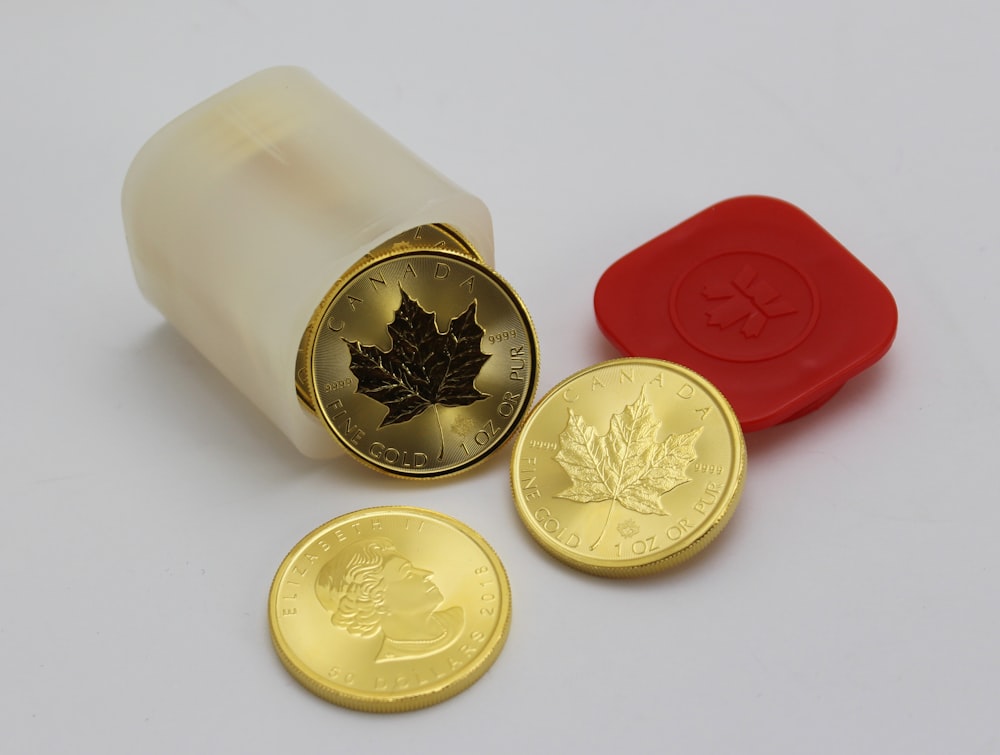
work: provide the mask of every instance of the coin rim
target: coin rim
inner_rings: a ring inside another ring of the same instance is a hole
[[[418,507],[402,506],[384,506],[358,510],[335,518],[312,530],[289,551],[275,573],[268,596],[268,619],[272,644],[282,664],[292,677],[310,692],[327,701],[349,709],[373,713],[407,712],[440,703],[462,692],[481,678],[493,665],[505,644],[509,633],[512,611],[512,597],[508,575],[497,553],[481,535],[466,524],[446,514]],[[332,684],[308,668],[307,664],[296,664],[293,653],[281,634],[279,626],[278,603],[282,580],[296,558],[323,533],[356,519],[379,513],[386,515],[406,514],[426,517],[452,527],[468,537],[481,549],[495,569],[501,602],[496,628],[475,660],[462,667],[460,675],[412,692],[359,694]]]
[[[540,358],[537,333],[528,309],[519,295],[501,275],[470,255],[444,249],[409,249],[401,251],[388,250],[373,252],[354,265],[331,289],[317,310],[314,321],[310,320],[308,344],[309,386],[313,396],[319,395],[315,361],[320,324],[335,300],[347,285],[375,266],[389,259],[408,256],[427,255],[456,259],[466,263],[488,277],[505,293],[525,324],[528,345],[531,353],[530,375],[526,395],[518,411],[491,447],[457,466],[421,473],[379,465],[363,455],[341,437],[330,420],[322,403],[317,401],[317,415],[332,437],[352,456],[366,466],[391,477],[414,480],[438,480],[459,474],[482,463],[505,445],[517,432],[528,416],[536,392],[540,367]]]
[[[725,396],[705,377],[685,366],[670,361],[641,357],[623,357],[602,362],[577,371],[557,384],[538,401],[525,420],[512,452],[510,467],[510,484],[518,516],[534,540],[549,554],[573,568],[602,577],[622,578],[649,575],[683,563],[702,550],[715,539],[731,518],[741,497],[745,481],[747,464],[745,438],[735,413]],[[572,555],[555,545],[536,528],[517,485],[518,473],[518,462],[532,422],[546,402],[575,380],[596,370],[628,364],[641,364],[668,369],[694,379],[716,401],[722,410],[731,433],[734,456],[738,461],[738,470],[727,500],[722,503],[710,524],[698,537],[677,550],[668,550],[665,554],[652,558],[648,556],[611,563],[584,555]]]

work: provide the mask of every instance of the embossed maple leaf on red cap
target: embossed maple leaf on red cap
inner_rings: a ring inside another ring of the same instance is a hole
[[[750,196],[729,199],[705,210],[616,261],[602,275],[595,292],[596,319],[606,336],[626,355],[659,358],[683,364],[714,382],[730,401],[745,431],[757,430],[797,417],[822,405],[849,379],[876,362],[889,348],[896,332],[897,314],[892,294],[864,265],[807,214],[786,202],[768,197]]]
[[[708,311],[708,324],[726,328],[742,320],[740,331],[745,337],[756,337],[762,332],[769,319],[795,313],[797,311],[794,305],[784,297],[759,275],[755,268],[747,263],[730,283],[708,282],[703,289],[702,294],[706,299],[720,302]]]

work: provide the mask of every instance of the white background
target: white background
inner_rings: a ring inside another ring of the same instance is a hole
[[[22,2],[0,0],[0,314],[3,330],[0,507],[0,748],[5,752],[377,752],[990,753],[1000,751],[998,612],[998,340],[1000,152],[1000,6],[993,2],[507,2],[490,9],[471,2]],[[690,564],[649,579],[613,582],[571,571],[542,553],[518,522],[508,489],[508,448],[469,475],[423,486],[383,478],[346,458],[324,463],[304,459],[142,300],[132,277],[120,219],[119,192],[130,158],[155,130],[198,101],[262,67],[301,64],[453,180],[484,199],[494,216],[498,267],[529,304],[541,338],[543,391],[578,369],[616,355],[596,327],[590,299],[599,274],[617,257],[715,201],[747,192],[779,196],[809,212],[887,284],[900,306],[899,334],[890,354],[810,417],[748,437],[749,475],[741,507],[720,539]],[[282,557],[307,531],[340,513],[377,504],[413,504],[445,511],[481,532],[505,560],[514,591],[514,619],[507,647],[483,680],[449,702],[415,713],[380,717],[343,710],[310,695],[286,674],[270,647],[265,612],[268,585]]]

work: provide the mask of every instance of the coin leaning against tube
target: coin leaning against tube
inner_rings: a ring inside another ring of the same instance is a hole
[[[538,374],[537,339],[529,314],[520,298],[500,276],[469,255],[443,248],[423,249],[397,246],[369,255],[334,286],[305,335],[309,390],[317,413],[337,440],[362,463],[396,477],[424,479],[456,474],[482,461],[515,433],[532,402]]]
[[[744,440],[737,418],[723,395],[703,377],[680,365],[653,359],[623,358],[592,366],[568,378],[543,397],[526,421],[512,454],[511,479],[517,512],[533,538],[550,554],[575,568],[601,576],[624,577],[648,574],[680,563],[704,548],[723,529],[738,503],[745,477],[746,457]]]
[[[279,658],[291,675],[312,693],[341,706],[371,712],[401,712],[429,706],[456,695],[482,677],[496,659],[505,642],[512,617],[510,588],[503,564],[483,538],[467,526],[443,514],[410,507],[382,507],[353,512],[328,522],[307,535],[289,552],[276,573],[269,595],[268,612],[272,640]]]
[[[448,251],[485,264],[478,252],[461,234],[444,224],[428,224],[412,228],[389,239],[368,252],[360,262],[361,266],[369,264],[374,260],[390,254],[431,249]],[[302,337],[296,359],[295,388],[300,401],[310,413],[319,416],[311,378],[310,350],[315,336],[315,327],[329,301],[329,295],[323,301],[310,321]]]

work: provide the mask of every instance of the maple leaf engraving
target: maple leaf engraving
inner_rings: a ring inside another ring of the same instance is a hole
[[[633,519],[629,519],[621,522],[617,525],[617,530],[622,537],[628,539],[634,536],[640,532],[640,529]]]
[[[566,426],[559,436],[559,449],[554,457],[570,477],[571,486],[556,496],[582,503],[612,501],[602,532],[590,549],[594,550],[605,534],[615,503],[641,514],[668,515],[660,500],[663,494],[688,481],[687,468],[698,456],[694,446],[704,427],[680,434],[672,434],[662,441],[656,440],[662,425],[656,417],[643,391],[635,401],[613,416],[607,434],[601,435],[570,408]]]
[[[490,356],[479,349],[485,330],[476,322],[476,300],[472,301],[464,312],[452,319],[447,330],[443,333],[438,331],[435,313],[425,310],[400,287],[401,302],[387,330],[393,341],[389,350],[383,351],[376,346],[344,339],[350,351],[350,369],[358,381],[357,391],[383,404],[388,410],[378,427],[406,422],[420,415],[428,408],[466,406],[490,396],[477,390],[473,382]],[[443,453],[443,431],[438,418],[442,447],[440,458]]]
[[[709,283],[703,288],[702,295],[706,300],[719,302],[706,312],[708,324],[724,329],[742,320],[741,333],[745,338],[755,338],[761,334],[768,321],[774,318],[796,313],[796,307],[784,297],[750,265],[744,265],[740,272],[728,284]]]

